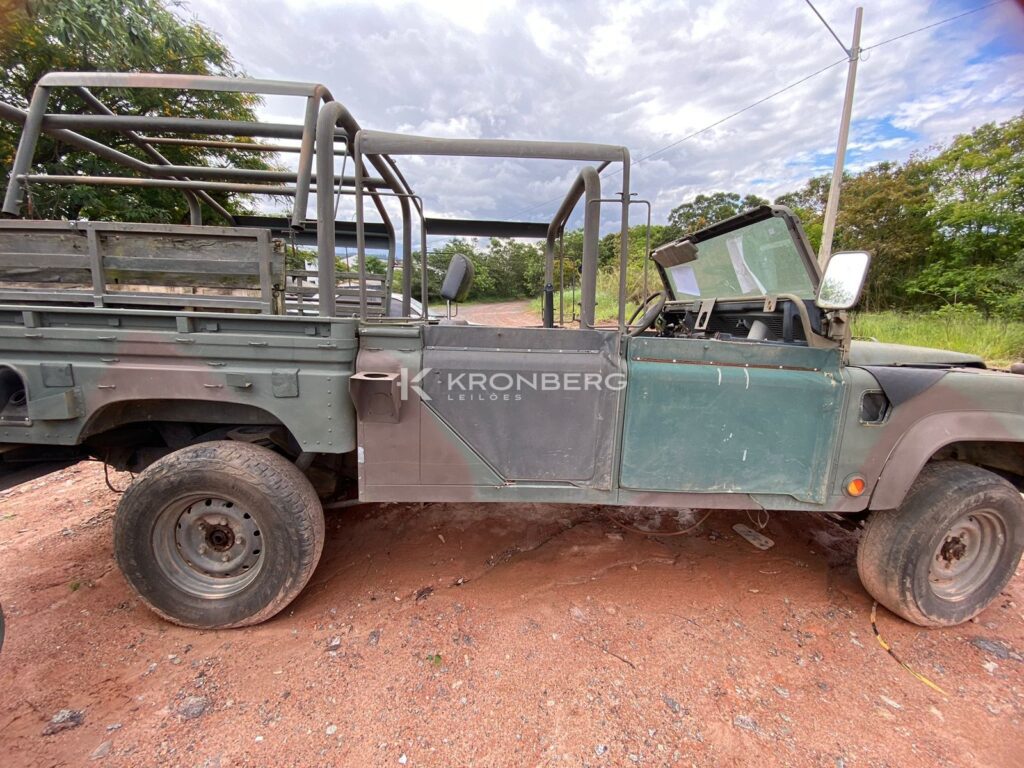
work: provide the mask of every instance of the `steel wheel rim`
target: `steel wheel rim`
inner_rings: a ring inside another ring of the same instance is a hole
[[[944,534],[932,555],[928,576],[931,590],[937,597],[950,601],[958,601],[966,599],[979,589],[995,571],[1006,542],[1006,534],[1002,520],[993,509],[983,508],[966,513],[957,519]]]
[[[163,575],[177,588],[190,595],[204,599],[223,599],[238,594],[252,583],[260,572],[265,555],[259,522],[249,509],[235,500],[217,496],[191,495],[171,501],[158,513],[152,536],[155,561]]]

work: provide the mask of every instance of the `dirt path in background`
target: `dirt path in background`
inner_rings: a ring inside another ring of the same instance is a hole
[[[541,326],[543,320],[538,313],[533,311],[530,306],[531,302],[524,300],[516,301],[478,304],[474,304],[458,307],[458,317],[480,325],[507,327]]]
[[[853,535],[809,516],[772,517],[765,531],[777,544],[763,553],[731,531],[743,513],[716,512],[690,535],[660,539],[624,531],[601,508],[533,505],[368,505],[328,515],[324,556],[308,588],[288,610],[259,628],[202,633],[165,624],[139,604],[112,563],[111,524],[117,497],[104,486],[101,466],[89,462],[0,494],[0,597],[8,614],[8,639],[0,656],[0,764],[5,767],[69,765],[295,766],[718,765],[871,766],[1020,766],[1024,730],[1024,572],[976,622],[944,631],[925,631],[879,610],[879,629],[906,661],[949,693],[941,696],[900,668],[876,643],[869,625],[871,602],[856,581]],[[62,708],[83,712],[81,725],[50,735],[42,733]],[[643,524],[677,526],[668,515]]]

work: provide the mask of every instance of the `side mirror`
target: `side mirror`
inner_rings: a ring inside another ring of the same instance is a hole
[[[440,292],[442,298],[449,302],[458,302],[465,299],[471,287],[474,275],[474,267],[469,258],[462,254],[455,254],[450,261]]]
[[[871,257],[867,252],[859,251],[855,252],[840,252],[833,254],[827,264],[817,295],[816,304],[819,308],[827,310],[843,310],[852,308],[859,300],[866,278]]]

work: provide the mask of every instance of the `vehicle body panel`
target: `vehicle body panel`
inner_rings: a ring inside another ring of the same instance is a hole
[[[839,351],[754,343],[686,339],[638,338],[629,340],[629,381],[623,440],[621,486],[641,490],[786,494],[803,501],[821,503],[825,500],[844,393]]]
[[[238,418],[237,414],[261,412],[289,428],[303,450],[331,453],[351,452],[355,444],[354,412],[347,391],[356,351],[355,321],[134,310],[4,307],[0,312],[0,367],[15,371],[25,384],[27,412],[18,418],[6,410],[0,416],[0,442],[18,444],[75,445],[94,434],[131,419],[160,419],[158,403],[192,405],[201,412],[199,420],[217,424]],[[149,403],[133,417],[131,405]]]
[[[983,364],[984,360],[976,355],[923,347],[855,339],[851,343],[848,364],[857,366],[880,365],[913,365],[917,364],[928,365],[977,366]]]
[[[615,440],[619,394],[618,383],[626,383],[618,350],[618,332],[591,330],[497,328],[443,325],[425,327],[424,367],[428,372],[420,384],[429,399],[429,408],[508,481],[570,482],[610,490],[612,479],[612,450]]]

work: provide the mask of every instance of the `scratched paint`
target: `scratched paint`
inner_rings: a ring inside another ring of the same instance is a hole
[[[620,485],[632,489],[706,493],[715,492],[786,494],[803,501],[820,503],[825,500],[838,420],[842,411],[844,388],[838,372],[838,357],[827,350],[799,350],[800,369],[778,367],[778,350],[756,345],[744,345],[747,357],[742,365],[719,366],[703,364],[709,342],[678,339],[635,339],[629,351],[629,379],[624,425]],[[714,351],[737,346],[718,343]],[[745,396],[755,386],[758,397]]]

